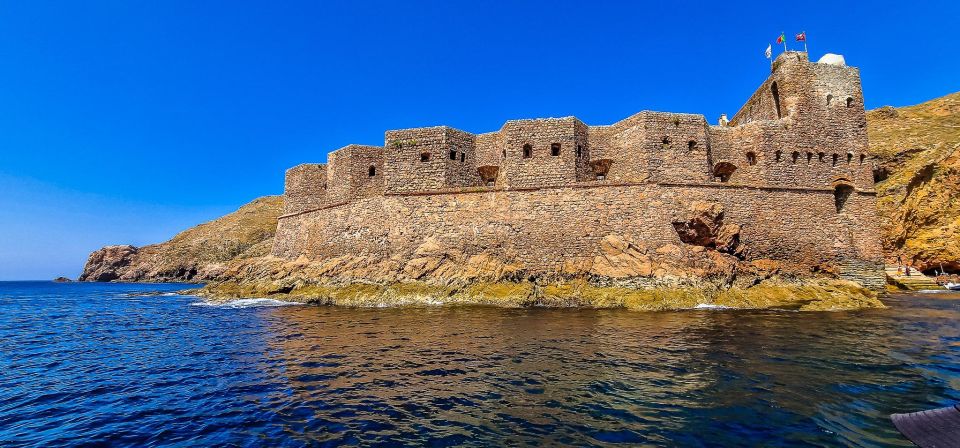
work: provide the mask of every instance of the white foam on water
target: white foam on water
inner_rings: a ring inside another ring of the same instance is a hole
[[[703,303],[701,303],[696,305],[693,309],[712,309],[717,310],[732,309],[732,307],[720,305]]]
[[[304,303],[284,301],[274,299],[260,298],[248,298],[244,299],[238,299],[227,302],[221,303],[200,302],[192,303],[193,306],[205,306],[223,308],[241,308],[264,307],[274,307],[287,306],[302,305]]]

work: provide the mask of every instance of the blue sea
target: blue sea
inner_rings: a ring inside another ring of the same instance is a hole
[[[675,312],[634,312],[621,310],[505,309],[482,307],[356,308],[291,305],[269,300],[246,300],[223,306],[207,306],[198,298],[175,294],[186,285],[0,282],[0,447],[105,446],[560,446],[911,446],[890,424],[888,414],[944,406],[960,401],[960,295],[918,294],[887,298],[888,309],[845,312],[695,310]]]

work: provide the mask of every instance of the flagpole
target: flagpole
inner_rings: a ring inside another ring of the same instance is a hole
[[[785,34],[783,31],[781,34],[782,38],[784,47],[784,52],[788,52],[787,47],[786,41]]]
[[[807,38],[804,30],[802,33],[804,37],[804,52],[807,53],[809,59],[809,53],[807,47]]]

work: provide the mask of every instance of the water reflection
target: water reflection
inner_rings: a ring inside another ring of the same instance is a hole
[[[508,310],[484,308],[354,309],[332,308],[290,308],[275,310],[269,320],[271,353],[276,353],[293,397],[305,414],[289,415],[303,440],[421,443],[487,443],[603,444],[620,442],[677,445],[751,444],[780,439],[784,445],[908,445],[890,426],[886,417],[891,412],[929,407],[956,399],[958,312],[952,301],[939,301],[922,308],[897,301],[895,309],[837,313],[699,311],[654,313],[583,310]]]

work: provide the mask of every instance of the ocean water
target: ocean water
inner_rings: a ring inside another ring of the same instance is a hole
[[[617,310],[502,309],[478,307],[441,307],[356,309],[291,305],[269,300],[247,300],[226,306],[204,306],[195,298],[173,294],[184,285],[58,284],[43,282],[2,282],[0,290],[0,446],[379,446],[663,445],[670,446],[911,446],[890,424],[888,414],[944,406],[960,400],[960,295],[918,294],[888,298],[889,310],[811,313],[711,309],[646,313]]]

